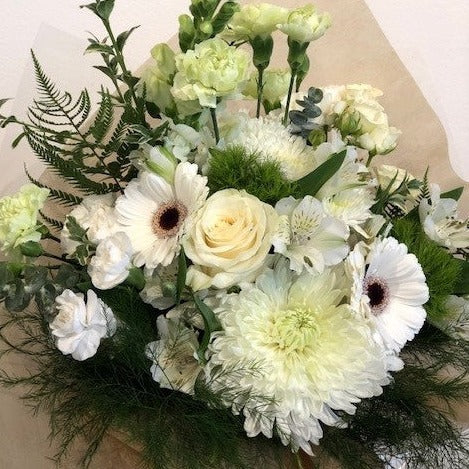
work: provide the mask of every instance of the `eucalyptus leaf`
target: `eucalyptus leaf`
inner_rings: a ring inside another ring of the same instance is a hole
[[[332,156],[312,172],[298,181],[298,191],[300,196],[303,197],[307,195],[314,196],[330,178],[334,176],[341,167],[345,159],[346,154],[346,150],[341,151],[343,152],[333,154]]]

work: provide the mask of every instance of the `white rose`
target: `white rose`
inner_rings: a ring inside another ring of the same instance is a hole
[[[116,320],[110,308],[102,302],[92,290],[88,290],[86,304],[82,294],[76,294],[70,290],[66,290],[55,299],[58,313],[50,325],[52,334],[56,339],[57,348],[65,355],[71,355],[75,360],[83,361],[95,355],[100,344],[102,338],[110,337],[115,333],[117,325]]]
[[[131,242],[127,234],[122,232],[119,232],[99,243],[96,250],[96,255],[92,257],[88,268],[88,272],[95,287],[102,290],[111,289],[125,281],[129,274],[129,270],[132,266],[131,260],[133,252]]]
[[[273,208],[246,192],[232,189],[227,189],[218,192],[211,196],[199,212],[197,219],[184,243],[185,252],[195,265],[189,268],[187,282],[195,291],[211,287],[226,288],[237,284],[242,281],[253,281],[256,277],[260,270],[264,268],[268,254],[272,244],[272,238],[278,226],[278,216]]]
[[[152,376],[155,381],[159,383],[161,387],[190,394],[194,394],[194,387],[196,380],[202,369],[195,357],[196,352],[199,347],[197,336],[195,332],[184,325],[182,321],[178,318],[167,318],[163,316],[159,316],[157,320],[157,326],[160,337],[160,339],[147,345],[146,352],[147,357],[153,362],[151,369]]]
[[[114,194],[106,194],[104,195],[94,195],[85,197],[82,203],[71,211],[69,216],[74,217],[80,226],[87,231],[87,236],[91,243],[96,244],[118,231],[119,227],[113,205],[115,200]],[[62,229],[61,236],[62,249],[67,254],[72,255],[78,246],[77,242],[70,239],[70,232],[66,226]]]

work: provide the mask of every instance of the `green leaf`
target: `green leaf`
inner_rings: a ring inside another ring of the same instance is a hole
[[[131,28],[131,29],[120,34],[118,36],[116,39],[116,44],[119,51],[122,52],[127,41],[129,37],[134,31],[140,27],[141,26],[136,26]]]
[[[4,99],[0,99],[0,108],[7,102],[11,100],[11,98],[2,98]]]
[[[178,272],[176,286],[176,293],[175,298],[177,306],[180,303],[182,294],[185,288],[187,275],[187,261],[183,247],[181,250],[178,262]]]
[[[333,154],[330,158],[308,175],[298,181],[299,193],[302,197],[309,195],[314,196],[322,187],[340,168],[345,160],[346,150],[341,151],[343,152]]]
[[[129,270],[129,274],[125,282],[130,285],[135,287],[138,290],[142,290],[145,286],[145,277],[141,269],[136,267],[134,267]]]
[[[460,265],[461,269],[461,273],[459,281],[455,288],[454,295],[465,295],[469,294],[469,262],[461,259],[457,259],[457,261]]]
[[[9,312],[10,311],[19,312],[24,310],[29,304],[31,300],[31,295],[25,291],[25,284],[21,279],[17,279],[11,286],[11,287],[7,294],[7,298],[5,300],[5,306]]]
[[[114,51],[112,47],[109,45],[103,43],[95,42],[91,44],[85,49],[85,53],[92,53],[96,52],[108,55],[114,55]]]
[[[111,14],[114,8],[115,0],[98,0],[96,6],[97,12],[101,18],[105,20],[109,20]]]
[[[464,189],[464,187],[462,186],[441,194],[441,198],[450,198],[455,200],[458,201],[463,193]]]
[[[238,3],[234,1],[228,1],[222,5],[220,9],[213,19],[212,22],[213,31],[213,35],[217,35],[224,29],[226,25],[231,19],[235,12],[239,11],[240,7]]]
[[[24,137],[27,135],[25,134],[27,133],[23,132],[19,134],[11,144],[12,148],[16,148]]]
[[[47,282],[48,272],[47,268],[40,266],[34,266],[30,265],[25,267],[24,272],[24,278],[25,284],[29,293],[34,294],[38,292]]]
[[[20,246],[20,250],[23,255],[29,257],[40,257],[44,252],[44,251],[40,243],[32,241],[28,241]]]
[[[204,334],[197,353],[200,361],[205,363],[205,353],[207,349],[210,342],[211,335],[213,332],[222,330],[222,326],[216,317],[212,309],[207,306],[195,293],[193,297],[196,306],[198,310],[201,314],[203,318],[204,324],[205,329]]]

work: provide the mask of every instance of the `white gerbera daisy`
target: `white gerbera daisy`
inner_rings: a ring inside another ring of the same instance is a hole
[[[310,196],[307,196],[301,200],[297,200],[292,197],[284,198],[277,203],[275,208],[281,217],[280,228],[273,241],[275,252],[282,254],[290,260],[290,268],[300,274],[305,267],[311,273],[317,272],[321,273],[325,267],[335,265],[342,261],[348,253],[347,239],[349,235],[349,231],[345,223],[326,214],[322,205],[318,200]]]
[[[226,146],[235,145],[241,146],[251,153],[256,153],[262,161],[277,161],[285,178],[291,181],[296,181],[310,173],[316,167],[313,147],[307,145],[305,140],[301,137],[292,135],[289,129],[284,126],[279,118],[275,116],[262,118],[255,118],[249,119],[241,113],[225,138]]]
[[[415,255],[408,253],[407,246],[390,237],[376,240],[369,248],[363,243],[359,243],[346,260],[346,270],[349,277],[353,282],[351,300],[351,307],[356,314],[369,320],[376,340],[392,351],[399,352],[408,341],[412,340],[424,324],[426,313],[423,305],[429,300],[429,292],[425,276]]]
[[[284,444],[290,444],[295,452],[299,447],[311,454],[310,443],[317,444],[322,435],[320,421],[329,425],[342,424],[333,410],[342,410],[352,414],[359,400],[381,394],[383,386],[390,382],[388,371],[397,359],[388,357],[381,346],[370,339],[366,322],[350,313],[348,305],[340,304],[345,292],[337,287],[335,274],[328,270],[321,275],[304,274],[297,279],[282,261],[274,270],[269,270],[258,278],[256,284],[236,294],[230,295],[215,309],[224,330],[214,334],[215,338],[209,349],[209,360],[206,366],[207,382],[218,392],[235,391],[235,399],[225,398],[235,413],[242,411],[245,417],[244,427],[249,437],[253,437],[261,433],[270,438],[276,428]]]
[[[146,265],[149,269],[155,268],[159,265],[168,266],[180,251],[180,239],[190,226],[191,216],[204,202],[208,194],[207,179],[197,173],[198,167],[194,164],[185,162],[178,165],[175,171],[173,186],[157,174],[142,172],[140,177],[129,184],[125,190],[125,194],[116,201],[116,209],[118,216],[118,221],[130,238],[135,253],[134,264],[138,266]]]

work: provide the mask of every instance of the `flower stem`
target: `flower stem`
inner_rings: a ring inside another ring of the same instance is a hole
[[[73,265],[75,264],[63,257],[58,256],[47,252],[44,252],[41,257],[45,257],[56,260],[66,263],[71,264],[69,265]]]
[[[264,69],[263,67],[258,67],[258,74],[257,93],[258,97],[257,102],[257,106],[256,117],[258,118],[260,117],[263,91],[264,85],[263,81]]]
[[[296,77],[296,73],[292,72],[288,94],[287,99],[285,110],[285,113],[283,122],[284,126],[287,126],[288,122],[289,113],[291,101],[292,93],[293,93],[294,85]]]
[[[49,232],[45,237],[47,239],[49,239],[56,242],[60,244],[61,242],[61,240],[60,239]]]
[[[215,136],[216,141],[217,145],[220,139],[219,130],[216,113],[216,108],[210,108],[210,111],[212,119]]]
[[[297,452],[295,454],[296,458],[297,466],[298,464],[298,469],[304,469],[299,452]]]

